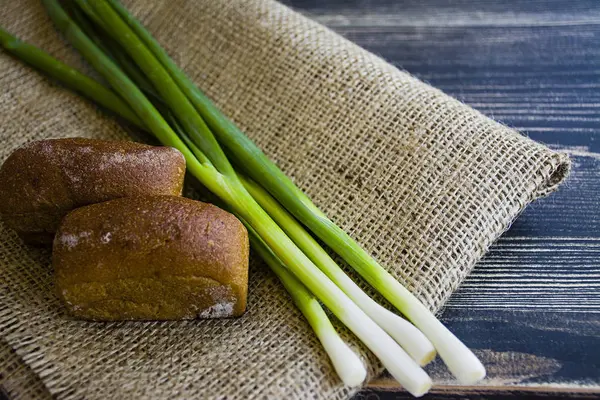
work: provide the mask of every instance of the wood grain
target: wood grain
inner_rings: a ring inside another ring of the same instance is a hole
[[[387,60],[490,116],[534,139],[571,155],[573,162],[572,177],[557,193],[530,206],[494,246],[448,303],[442,315],[443,322],[477,352],[488,369],[488,378],[478,386],[466,387],[456,384],[439,360],[428,367],[436,385],[429,398],[503,398],[507,396],[600,397],[600,197],[600,7],[600,2],[593,0],[569,1],[557,0],[519,1],[453,0],[287,0],[288,4]],[[407,396],[390,378],[383,376],[355,399],[399,399]]]

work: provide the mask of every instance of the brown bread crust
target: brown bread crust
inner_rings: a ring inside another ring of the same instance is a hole
[[[235,216],[215,206],[185,198],[169,196],[123,198],[80,208],[71,212],[64,218],[55,237],[53,249],[53,263],[58,294],[72,315],[80,318],[96,320],[119,320],[128,319],[161,320],[239,316],[245,311],[247,292],[249,247],[247,230]]]
[[[185,168],[185,159],[178,150],[168,147],[157,147],[126,141],[109,141],[79,138],[43,140],[32,142],[14,151],[0,168],[0,213],[6,225],[15,230],[27,243],[38,244],[51,243],[61,219],[71,210],[81,206],[128,196],[143,195],[181,195]]]

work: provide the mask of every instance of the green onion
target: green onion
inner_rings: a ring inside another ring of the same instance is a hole
[[[416,328],[379,305],[362,292],[360,288],[356,287],[363,295],[355,296],[362,300],[366,300],[374,304],[363,308],[363,304],[357,303],[366,313],[368,309],[375,310],[374,314],[381,319],[389,319],[384,326],[376,320],[370,314],[369,316],[383,328],[388,327],[393,327],[392,331],[398,336],[392,336],[396,341],[402,345],[408,345],[404,349],[415,360],[422,360],[422,365],[427,363],[424,359],[429,361],[435,354],[430,343],[427,340]],[[343,347],[341,347],[341,343],[336,344],[337,340],[332,337],[326,340],[330,347],[325,345],[323,339],[313,323],[302,306],[298,304],[298,300],[302,300],[306,297],[304,296],[297,300],[294,295],[293,288],[286,286],[286,277],[281,275],[287,270],[279,271],[277,267],[273,268],[272,263],[275,262],[282,266],[281,262],[276,259],[269,259],[269,256],[274,257],[268,248],[256,234],[248,224],[244,222],[249,230],[252,246],[256,249],[258,240],[262,246],[266,248],[267,253],[265,258],[265,249],[259,249],[258,252],[261,257],[272,269],[280,279],[298,306],[309,321],[315,332],[324,345],[341,379],[347,384],[352,385],[358,374],[357,369],[358,367],[356,363]],[[252,195],[262,205],[271,201],[275,202],[266,192],[255,183],[247,178],[241,177],[242,181]],[[202,153],[185,132],[174,116],[170,117],[169,121],[182,139],[194,154],[200,155]],[[280,224],[283,222],[292,226],[290,231],[302,230],[304,235],[311,237],[291,216],[289,221],[275,218],[276,222]],[[333,327],[329,328],[325,324],[321,331],[328,332],[330,337],[334,331]],[[408,337],[401,337],[401,331],[406,333]],[[280,207],[279,212],[289,215]],[[395,322],[392,318],[399,319],[404,322]],[[325,251],[319,245],[315,243],[321,251]],[[335,268],[341,271],[334,262]],[[352,284],[356,286],[350,279],[346,277]],[[326,318],[326,314],[318,319]],[[350,296],[356,303],[356,298]],[[316,308],[316,306],[310,306],[311,309]],[[288,228],[282,227],[287,232]],[[337,355],[331,355],[332,351]],[[292,235],[292,240],[296,240]],[[330,257],[325,253],[325,257]],[[341,274],[345,276],[342,270]],[[289,276],[293,278],[288,272]]]
[[[435,356],[435,350],[430,342],[416,327],[383,307],[374,301],[355,284],[331,258],[325,251],[299,223],[261,187],[249,178],[239,175],[242,182],[252,196],[307,256],[363,310],[366,314],[390,335],[419,365],[423,366],[430,362]],[[197,155],[200,151],[186,134],[175,118],[171,118],[169,121],[185,143]],[[261,256],[269,265],[269,261]],[[279,277],[280,274],[274,271]]]
[[[294,217],[289,214],[268,192],[255,182],[250,179],[240,175],[241,180],[246,188],[254,198],[306,255],[372,319],[400,344],[404,349],[419,365],[423,366],[432,361],[436,354],[433,346],[429,340],[412,324],[381,306],[372,299],[353,281],[346,274],[317,242]]]
[[[419,365],[424,366],[435,358],[435,350],[427,338],[415,327],[405,320],[386,309],[373,300],[356,285],[331,258],[325,251],[297,221],[261,187],[249,178],[239,175],[243,184],[252,196],[306,255],[374,321],[390,335]],[[172,116],[169,121],[181,138],[194,154],[201,154],[201,152],[187,135],[176,119]]]
[[[44,0],[50,16],[66,37],[128,103],[161,142],[180,149],[188,162],[188,169],[201,183],[218,196],[255,230],[274,253],[314,295],[318,298],[373,351],[392,375],[410,392],[416,395],[423,395],[431,386],[431,380],[419,366],[376,324],[318,269],[254,200],[242,185],[209,129],[204,129],[201,119],[166,71],[123,20],[114,11],[110,5],[103,1],[88,2],[104,25],[104,30],[110,33],[142,70],[210,163],[200,163],[181,141],[150,102],[119,68],[80,31],[55,0]]]
[[[145,126],[124,100],[116,95],[110,90],[98,82],[56,59],[38,48],[22,41],[0,28],[0,45],[8,52],[34,67],[40,70],[69,88],[96,102],[100,105],[139,127],[143,128]]]
[[[267,189],[281,204],[338,254],[393,305],[421,330],[433,344],[450,370],[462,383],[471,384],[485,377],[485,368],[473,353],[440,322],[434,316],[428,309],[346,233],[325,216],[299,188],[246,136],[226,117],[217,108],[176,65],[149,32],[115,0],[108,0],[163,65],[205,120],[222,145],[238,159],[245,172]]]
[[[317,299],[298,281],[272,253],[269,249],[249,227],[251,246],[266,263],[278,277],[290,295],[295,304],[309,323],[329,356],[336,371],[341,380],[348,386],[358,386],[365,380],[367,372],[361,360],[339,336]]]

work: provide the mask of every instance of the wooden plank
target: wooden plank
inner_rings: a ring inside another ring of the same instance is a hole
[[[521,1],[449,0],[402,1],[384,0],[287,0],[288,4],[402,68],[490,116],[553,148],[568,152],[573,158],[573,176],[559,192],[530,206],[494,246],[448,303],[442,315],[443,322],[477,352],[488,368],[488,377],[481,385],[470,387],[458,386],[438,360],[427,369],[436,383],[431,398],[503,398],[508,395],[550,395],[558,397],[595,397],[600,393],[600,174],[600,4],[595,0],[566,1],[558,0]],[[389,377],[383,376],[355,399],[398,399],[406,396]]]

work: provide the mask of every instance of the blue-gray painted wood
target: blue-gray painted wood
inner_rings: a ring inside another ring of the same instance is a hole
[[[438,361],[428,368],[436,383],[433,398],[500,398],[509,394],[540,394],[570,397],[600,396],[600,30],[600,0],[569,1],[555,0],[534,1],[456,0],[286,0],[288,4],[380,56],[490,116],[534,139],[571,154],[574,166],[571,178],[557,193],[530,206],[498,242],[448,303],[442,317],[447,326],[479,353],[488,368],[489,379],[477,387],[458,386]],[[355,398],[381,399],[404,398],[404,393],[388,378],[383,377]]]

